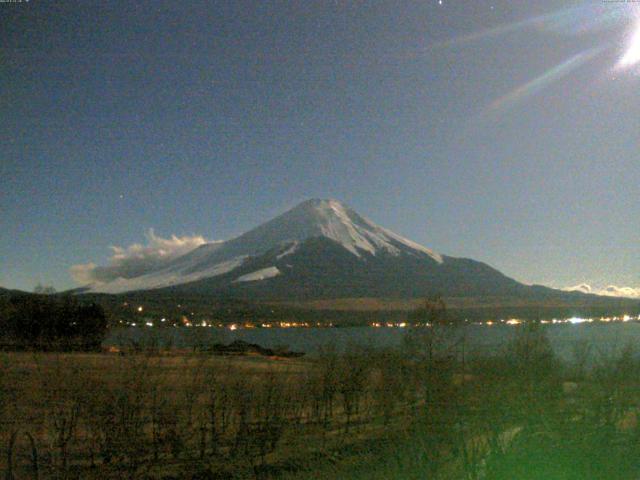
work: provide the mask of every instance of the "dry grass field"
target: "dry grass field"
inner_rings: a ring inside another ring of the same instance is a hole
[[[556,359],[542,330],[522,327],[507,346],[491,355],[469,358],[455,356],[431,330],[417,330],[401,351],[352,349],[340,354],[329,350],[311,358],[285,358],[254,356],[222,356],[184,351],[121,353],[0,353],[0,470],[6,479],[205,479],[268,478],[423,479],[633,479],[640,475],[640,427],[636,418],[640,407],[640,361],[631,347],[612,357],[588,360],[589,346],[576,347],[574,362],[563,364]]]
[[[289,469],[305,468],[309,461],[350,444],[381,435],[393,414],[388,408],[402,408],[400,404],[388,406],[374,405],[373,389],[393,393],[381,384],[384,380],[362,353],[347,358],[330,353],[314,360],[253,356],[217,356],[179,352],[156,354],[22,353],[1,354],[0,441],[5,454],[0,459],[0,468],[17,478],[179,478],[260,477]],[[386,415],[387,422],[373,421]]]

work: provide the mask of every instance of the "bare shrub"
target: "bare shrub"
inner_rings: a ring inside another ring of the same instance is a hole
[[[587,340],[576,341],[572,346],[572,359],[571,366],[574,378],[578,380],[583,379],[587,373],[592,357],[592,350],[593,352],[592,344]]]
[[[506,346],[503,370],[506,374],[511,376],[508,383],[514,386],[511,403],[512,407],[530,427],[535,429],[544,428],[551,411],[549,407],[555,403],[561,393],[561,365],[549,341],[544,327],[535,321],[516,327],[514,336]]]
[[[348,432],[354,417],[360,412],[361,402],[366,392],[366,387],[370,370],[369,366],[370,362],[367,355],[363,351],[359,351],[354,347],[350,347],[347,352],[341,356],[338,368],[338,390],[341,396],[343,409],[345,417],[344,429]]]
[[[63,472],[67,471],[69,460],[69,450],[78,439],[78,428],[81,415],[86,407],[87,393],[84,382],[83,372],[75,365],[69,365],[60,356],[49,360],[46,365],[42,363],[39,364],[39,390],[42,394],[46,428],[52,449],[58,461],[54,461],[54,467]]]
[[[612,432],[615,428],[631,410],[640,408],[640,380],[637,373],[640,368],[640,360],[638,352],[630,342],[621,351],[607,355],[602,354],[593,370],[593,376],[591,384],[598,387],[590,390],[590,400],[594,420],[602,425],[602,433],[606,430]]]
[[[400,352],[389,349],[383,351],[379,351],[374,358],[374,363],[376,371],[374,378],[373,395],[377,412],[382,415],[383,421],[385,425],[389,424],[393,417],[396,415],[398,407],[407,403],[409,399],[408,393],[410,378],[410,369],[407,359]]]
[[[145,429],[148,422],[148,406],[151,402],[151,384],[153,376],[147,358],[135,354],[125,357],[120,357],[112,370],[112,378],[95,384],[91,416],[86,420],[100,448],[100,454],[104,462],[124,471],[131,476],[145,461],[149,450],[149,444]]]
[[[331,348],[324,348],[319,353],[318,360],[313,370],[313,374],[311,378],[311,384],[313,391],[315,418],[322,424],[324,432],[328,429],[334,415],[334,404],[339,388],[339,357],[335,350]]]
[[[231,366],[228,362],[225,368],[221,369],[216,367],[206,366],[203,373],[203,404],[198,420],[200,435],[200,457],[204,458],[209,451],[212,455],[218,454],[223,438],[227,431],[232,410],[230,381],[231,377]]]
[[[254,409],[252,413],[252,422],[248,429],[247,434],[250,440],[249,453],[252,457],[258,457],[263,465],[268,454],[274,451],[283,433],[286,422],[286,412],[284,407],[288,403],[285,397],[285,386],[278,374],[272,370],[263,375],[253,386]]]

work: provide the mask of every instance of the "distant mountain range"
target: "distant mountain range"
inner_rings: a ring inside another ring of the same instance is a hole
[[[442,255],[379,226],[338,201],[314,199],[306,201],[277,217],[229,241],[205,244],[145,274],[87,286],[81,292],[91,294],[142,294],[146,297],[167,298],[193,297],[250,301],[309,304],[343,299],[404,299],[421,298],[438,294],[448,298],[473,299],[475,303],[498,303],[507,299],[512,303],[596,303],[600,305],[628,303],[619,299],[608,299],[576,292],[565,292],[541,286],[524,285],[479,261]],[[628,301],[631,306],[640,303]]]

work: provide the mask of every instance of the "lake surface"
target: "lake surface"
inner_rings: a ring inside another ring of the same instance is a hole
[[[286,346],[291,350],[314,354],[329,346],[341,350],[353,345],[376,348],[401,347],[405,335],[412,329],[394,328],[354,327],[342,328],[268,328],[240,329],[233,331],[228,329],[195,327],[187,328],[138,328],[113,330],[103,344],[108,345],[128,346],[133,342],[185,348],[198,344],[229,343],[238,339],[270,348]],[[552,345],[558,355],[565,360],[571,360],[575,347],[588,341],[594,357],[614,354],[629,345],[634,345],[640,353],[640,322],[618,322],[603,324],[599,323],[547,325],[543,326]],[[469,352],[489,352],[499,350],[516,334],[516,330],[521,327],[501,324],[492,326],[478,325],[468,325],[457,330],[457,334],[465,336],[465,349]]]

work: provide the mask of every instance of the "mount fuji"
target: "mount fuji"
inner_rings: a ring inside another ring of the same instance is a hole
[[[237,296],[249,298],[284,299],[344,298],[349,297],[418,297],[437,293],[453,296],[513,295],[526,292],[530,287],[523,285],[481,262],[442,255],[377,225],[337,200],[312,199],[304,202],[275,218],[229,241],[204,244],[155,270],[132,278],[123,278],[87,287],[86,293],[120,293],[152,290]]]
[[[442,255],[377,225],[337,200],[312,199],[304,202],[271,220],[231,240],[204,244],[142,275],[87,286],[81,292],[87,294],[140,294],[171,298],[189,295],[211,300],[229,298],[249,301],[288,302],[307,302],[346,299],[413,299],[434,295],[479,300],[481,304],[507,298],[511,301],[559,302],[602,298],[575,292],[564,292],[541,286],[524,285],[479,261]]]

